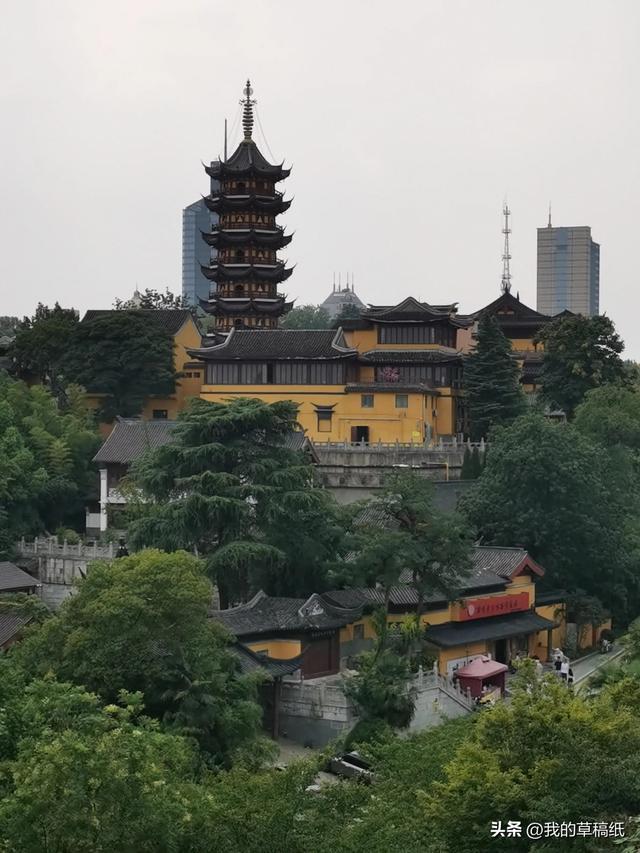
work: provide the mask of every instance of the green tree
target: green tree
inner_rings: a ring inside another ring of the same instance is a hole
[[[563,410],[568,419],[572,418],[576,408],[584,399],[589,390],[612,383],[621,383],[626,381],[625,365],[620,356],[624,348],[624,344],[617,333],[612,321],[607,316],[584,317],[580,315],[564,315],[543,327],[538,336],[539,341],[544,344],[544,356],[540,381],[542,388],[542,397],[550,408]]]
[[[637,599],[637,557],[633,552],[626,528],[627,516],[635,514],[636,488],[629,467],[616,466],[610,456],[570,426],[552,423],[538,415],[531,414],[495,432],[482,476],[461,500],[460,508],[477,528],[485,542],[508,546],[521,543],[547,571],[545,582],[570,589],[583,588],[588,594],[601,596],[606,606],[626,609],[624,602],[628,600],[631,613]]]
[[[65,357],[62,366],[66,379],[84,386],[91,393],[104,395],[99,411],[101,418],[110,422],[117,414],[125,417],[139,415],[146,397],[153,395],[167,396],[175,391],[175,377],[172,336],[151,314],[128,310],[102,314],[81,322],[71,339],[67,341]]]
[[[461,853],[473,853],[486,848],[491,821],[502,815],[524,823],[553,821],[579,822],[587,815],[596,820],[616,819],[621,814],[637,813],[640,800],[640,791],[634,781],[640,769],[640,717],[626,709],[614,707],[604,693],[597,700],[586,702],[548,675],[543,681],[515,690],[511,704],[502,703],[480,718],[445,769],[443,782],[436,781],[423,799],[423,816],[442,846],[436,849]],[[545,838],[545,850],[595,850],[588,839]],[[500,838],[500,847],[508,851],[528,850],[523,838]],[[465,815],[465,832],[451,818],[452,814]]]
[[[136,293],[133,298],[126,300],[122,300],[118,298],[114,301],[114,309],[119,310],[158,309],[179,309],[187,307],[182,296],[175,296],[167,287],[164,293],[156,290],[147,288],[142,294]]]
[[[76,592],[39,631],[23,641],[15,652],[16,659],[33,674],[55,673],[58,678],[78,684],[98,694],[104,702],[115,702],[121,691],[140,691],[150,714],[163,721],[168,728],[195,738],[213,763],[229,763],[235,751],[249,741],[257,744],[261,711],[256,703],[255,682],[239,675],[236,660],[228,651],[229,637],[208,616],[213,590],[197,559],[184,553],[167,554],[155,551],[144,551],[111,564],[95,562]]]
[[[484,315],[479,319],[475,347],[464,359],[463,385],[468,409],[471,436],[474,441],[486,438],[492,426],[509,423],[523,413],[525,404],[523,394],[519,384],[520,370],[513,356],[511,345],[492,315]]]
[[[2,503],[10,523],[19,535],[36,533],[44,529],[52,530],[63,524],[82,525],[85,503],[95,490],[95,473],[91,465],[91,459],[100,443],[99,435],[88,414],[84,394],[75,386],[68,386],[65,396],[65,407],[61,409],[60,404],[48,390],[41,386],[28,387],[24,382],[12,380],[5,374],[0,380],[0,443],[5,442],[5,452],[0,463],[5,472],[5,493]]]
[[[281,327],[287,329],[329,329],[333,325],[330,316],[326,310],[319,306],[310,304],[293,308],[280,322]]]
[[[0,338],[5,337],[13,337],[20,322],[18,317],[4,315],[0,317]]]
[[[394,728],[407,728],[413,717],[415,705],[415,691],[410,688],[409,680],[411,675],[408,658],[389,646],[387,642],[388,627],[386,609],[381,609],[374,617],[374,622],[378,627],[375,647],[373,651],[363,653],[358,657],[356,674],[348,677],[345,682],[345,693],[354,703],[359,713],[361,722],[365,724],[376,721],[381,721]]]
[[[640,393],[636,390],[618,385],[606,385],[587,392],[583,401],[575,411],[574,424],[577,430],[602,446],[611,448],[618,445],[640,452]]]
[[[33,317],[25,317],[15,330],[15,338],[10,349],[16,375],[20,378],[35,380],[49,386],[57,396],[62,389],[61,364],[78,327],[79,321],[77,310],[62,308],[57,302],[52,309],[39,302]]]
[[[361,317],[362,310],[354,303],[347,303],[342,306],[340,311],[334,320],[333,325],[337,327],[341,325],[344,320],[357,319]]]
[[[130,539],[134,546],[155,545],[170,550],[182,547],[205,557],[210,575],[217,582],[222,601],[243,599],[259,586],[282,594],[308,594],[321,588],[341,535],[337,506],[327,492],[313,487],[313,468],[303,453],[289,449],[284,442],[296,427],[296,406],[289,402],[265,403],[259,400],[241,398],[224,405],[196,400],[180,416],[171,443],[147,453],[134,470],[134,478],[147,500],[139,506],[139,516],[130,524]]]

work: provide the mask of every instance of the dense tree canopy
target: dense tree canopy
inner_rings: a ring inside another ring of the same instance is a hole
[[[587,593],[599,596],[621,616],[629,606],[631,614],[638,601],[638,554],[635,544],[627,536],[626,521],[636,513],[637,490],[630,467],[595,445],[570,425],[552,423],[537,415],[529,415],[495,432],[482,476],[461,500],[461,508],[476,526],[484,542],[502,545],[522,544],[547,570],[546,583],[570,589],[583,588]]]
[[[229,638],[208,616],[213,590],[197,559],[185,553],[166,554],[155,551],[144,551],[111,564],[96,562],[74,596],[39,631],[21,645],[16,654],[36,674],[54,673],[59,679],[72,682],[97,693],[104,702],[115,702],[122,691],[141,691],[147,710],[169,729],[194,736],[213,763],[229,762],[235,750],[256,739],[260,720],[253,682],[239,676],[236,660],[227,649]]]
[[[0,379],[0,528],[9,539],[40,532],[45,529],[52,531],[62,524],[80,524],[86,502],[95,488],[95,474],[91,468],[91,459],[100,442],[96,429],[89,417],[81,390],[73,385],[66,390],[66,405],[63,410],[50,392],[41,386],[28,387],[25,383],[11,379],[5,374]]]
[[[332,322],[330,316],[326,310],[319,306],[310,304],[293,308],[280,322],[280,327],[288,329],[326,329],[331,328]]]
[[[640,451],[640,393],[632,388],[626,388],[619,385],[606,385],[587,392],[583,401],[576,409],[574,422],[576,429],[604,447],[612,448],[616,446],[622,446],[634,451]]]
[[[607,316],[586,317],[579,315],[567,315],[560,317],[543,327],[539,334],[539,341],[544,344],[544,358],[540,379],[543,399],[553,409],[561,409],[570,418],[589,390],[611,383],[624,382],[627,378],[627,371],[620,355],[625,347],[612,322]]]
[[[493,426],[507,424],[523,413],[525,404],[523,394],[519,384],[520,369],[513,356],[511,345],[493,316],[484,314],[479,320],[474,349],[465,357],[463,379],[472,439],[479,440],[488,436],[489,431]]]
[[[19,318],[14,316],[2,315],[0,318],[0,337],[7,336],[12,338],[20,322]]]
[[[106,420],[112,420],[117,415],[134,416],[140,413],[146,397],[150,395],[168,396],[175,390],[175,377],[172,335],[150,314],[133,311],[104,313],[82,321],[66,345],[66,353],[61,366],[66,380],[80,384],[92,393],[104,395],[98,414]]]
[[[52,309],[39,303],[32,318],[25,317],[16,329],[15,336],[10,352],[14,361],[16,376],[26,379],[33,379],[48,385],[57,395],[60,391],[62,380],[60,374],[62,360],[78,327],[79,321],[78,313],[73,309],[64,309],[57,302]]]
[[[281,401],[270,405],[256,399],[237,399],[225,405],[196,399],[180,416],[171,443],[146,454],[135,469],[134,480],[148,500],[139,506],[139,515],[130,526],[130,539],[134,545],[153,545],[167,549],[184,548],[205,556],[211,577],[217,581],[223,600],[244,598],[259,586],[278,594],[301,595],[320,590],[341,538],[337,507],[327,492],[313,487],[313,469],[303,453],[287,448],[286,441],[296,428],[296,405]]]

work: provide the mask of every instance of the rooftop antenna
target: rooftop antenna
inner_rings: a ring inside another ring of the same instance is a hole
[[[341,272],[339,272],[338,275],[338,289],[341,290]]]
[[[346,275],[346,289],[348,292],[349,288],[349,272],[347,272]]]
[[[335,270],[333,273],[333,293],[335,293],[336,286],[336,282],[335,280],[336,276],[335,275]]]
[[[549,202],[548,215],[548,228],[552,228],[551,206],[551,202]]]
[[[247,79],[246,85],[243,90],[244,98],[239,102],[243,107],[243,118],[242,120],[244,132],[244,141],[251,141],[254,121],[253,112],[253,107],[256,103],[256,100],[251,98],[253,91],[249,79]]]
[[[503,262],[503,267],[501,284],[502,294],[510,293],[511,287],[511,281],[510,264],[511,256],[509,246],[509,236],[511,232],[509,225],[509,217],[511,213],[506,201],[503,206],[504,226],[502,233],[504,234],[504,246],[502,258]]]
[[[227,120],[225,117],[224,124],[224,162],[228,161],[227,160]]]

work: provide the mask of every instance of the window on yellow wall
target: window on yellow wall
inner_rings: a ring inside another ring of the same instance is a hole
[[[361,624],[355,624],[353,630],[353,640],[364,640],[364,624],[360,623]]]
[[[361,408],[374,408],[374,394],[362,394],[361,397]]]
[[[317,426],[318,432],[331,432],[332,426],[332,419],[333,411],[331,407],[316,406]]]
[[[395,394],[395,408],[408,408],[408,395],[404,394]]]

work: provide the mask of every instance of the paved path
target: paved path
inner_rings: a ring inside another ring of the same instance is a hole
[[[589,655],[575,662],[572,666],[574,673],[574,682],[576,685],[583,681],[599,668],[615,660],[620,658],[624,650],[620,645],[614,645],[611,651],[605,654],[598,652]]]

